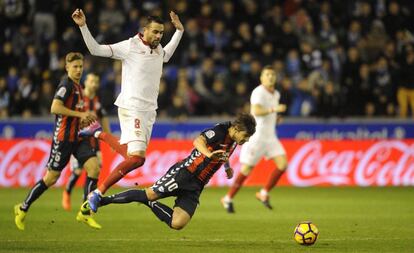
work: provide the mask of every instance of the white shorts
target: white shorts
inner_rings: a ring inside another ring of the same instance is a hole
[[[151,136],[153,125],[156,119],[156,111],[134,111],[122,108],[118,108],[118,114],[120,125],[121,131],[120,144],[127,144],[129,154],[133,152],[142,151],[146,151]]]
[[[286,152],[283,146],[279,140],[274,138],[270,140],[266,139],[266,140],[260,140],[251,139],[246,143],[242,145],[240,156],[240,163],[245,164],[251,166],[255,166],[260,160],[263,157],[268,160],[273,158],[277,156],[286,155]]]

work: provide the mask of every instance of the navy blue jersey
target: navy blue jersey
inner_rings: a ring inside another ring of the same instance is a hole
[[[182,161],[182,162],[190,173],[192,173],[199,181],[205,185],[219,168],[225,163],[221,161],[214,161],[202,154],[196,149],[193,149],[190,155]],[[204,130],[201,134],[207,141],[207,146],[210,151],[221,150],[225,150],[230,157],[237,145],[235,141],[230,138],[228,131],[232,123],[228,122],[224,122],[216,125],[212,128]]]

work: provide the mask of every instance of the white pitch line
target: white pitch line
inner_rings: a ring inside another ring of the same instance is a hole
[[[291,242],[290,240],[276,239],[269,240],[263,241],[264,240],[259,241],[257,240],[253,241],[245,240],[237,240],[215,239],[203,239],[197,240],[185,238],[169,239],[151,239],[147,240],[143,239],[121,239],[108,238],[106,239],[91,239],[81,240],[75,239],[77,240],[64,240],[67,242],[102,242],[109,241],[113,242],[122,241],[139,241],[144,242],[148,241],[157,242],[163,242],[167,241],[178,242],[220,242],[238,242],[236,243],[245,242]],[[380,238],[353,238],[352,239],[348,238],[328,239],[322,239],[318,238],[318,242],[324,242],[329,241],[327,242],[338,241],[390,241],[405,240],[409,240],[413,238]],[[41,242],[62,242],[62,240],[52,240],[48,239],[44,240],[9,240],[0,240],[0,242],[34,242],[32,241]]]

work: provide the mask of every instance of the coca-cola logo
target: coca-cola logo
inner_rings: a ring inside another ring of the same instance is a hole
[[[300,186],[307,186],[328,184],[337,185],[350,185],[355,184],[361,186],[366,186],[375,185],[379,186],[390,185],[414,185],[414,144],[407,144],[401,141],[386,141],[374,142],[365,150],[331,150],[324,152],[322,142],[318,141],[312,141],[299,148],[292,158],[289,164],[288,175],[288,179],[293,185]]]
[[[0,186],[10,187],[11,186],[30,186],[44,175],[45,171],[45,167],[48,157],[50,149],[50,143],[38,140],[33,141],[31,140],[26,140],[15,143],[9,150],[0,150]]]

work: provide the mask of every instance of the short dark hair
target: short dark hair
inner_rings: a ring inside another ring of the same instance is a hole
[[[266,70],[270,70],[275,71],[275,69],[271,66],[273,65],[266,65],[262,68],[262,72]]]
[[[76,60],[83,60],[84,58],[82,54],[78,52],[71,52],[67,54],[65,59],[67,64],[68,63],[69,63]]]
[[[256,129],[256,122],[254,118],[251,114],[247,113],[241,113],[239,114],[238,114],[236,119],[231,123],[237,130],[242,131],[246,131],[249,136],[251,136],[255,133]]]
[[[147,21],[146,19],[145,27],[146,27],[152,23],[153,22],[160,24],[164,24],[164,22],[162,18],[158,16],[147,16]]]

